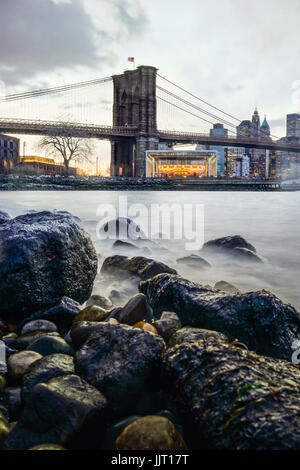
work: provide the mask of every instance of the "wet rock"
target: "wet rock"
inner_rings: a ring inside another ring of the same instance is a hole
[[[131,240],[146,239],[145,235],[138,225],[131,219],[123,217],[118,217],[107,222],[100,227],[100,233],[103,238],[114,239],[118,238],[121,239],[129,239]]]
[[[9,376],[15,380],[20,380],[30,365],[42,357],[38,352],[30,351],[23,351],[17,353],[10,356],[8,360],[8,372]]]
[[[107,400],[99,391],[76,375],[66,375],[51,379],[46,383],[37,383],[32,390],[21,417],[19,421],[6,439],[5,448],[11,450],[24,450],[39,444],[54,443],[70,448],[89,449],[100,447],[101,439],[106,429],[107,417]]]
[[[170,338],[168,342],[168,348],[184,343],[193,343],[198,341],[207,339],[212,338],[220,339],[222,341],[228,341],[228,338],[223,334],[219,332],[210,330],[190,327],[183,327],[185,328],[178,329]]]
[[[212,240],[204,244],[202,250],[203,252],[222,253],[227,255],[233,258],[238,261],[245,261],[261,263],[264,261],[256,254],[256,248],[242,237],[237,235],[233,236],[223,237],[218,239]]]
[[[131,326],[140,321],[147,319],[151,319],[153,318],[152,314],[152,310],[147,303],[146,297],[142,294],[137,294],[130,299],[127,303],[114,318],[115,318],[120,322]]]
[[[82,309],[79,303],[67,297],[63,297],[57,305],[45,311],[40,311],[36,312],[30,316],[24,321],[19,324],[16,329],[17,332],[21,331],[21,330],[25,324],[34,320],[40,319],[49,321],[54,323],[57,327],[60,334],[66,334],[71,327],[75,317]]]
[[[231,294],[236,294],[240,293],[240,290],[238,288],[231,284],[225,281],[220,281],[216,283],[214,287],[215,289],[230,293]]]
[[[297,311],[291,306],[282,302],[274,295],[264,290],[236,295],[227,294],[220,291],[206,289],[200,285],[188,281],[178,276],[163,274],[140,284],[140,291],[146,295],[148,301],[153,309],[154,315],[158,316],[163,311],[168,309],[177,313],[183,325],[209,329],[221,332],[228,336],[230,340],[237,339],[260,354],[290,361],[293,352],[292,345],[294,341],[300,338],[300,317]]]
[[[256,250],[254,246],[248,242],[242,237],[238,235],[234,235],[236,236],[231,236],[223,237],[206,242],[203,246],[203,250],[222,251],[229,251],[233,250],[237,248],[244,248],[256,254]]]
[[[154,325],[157,330],[158,334],[162,336],[166,343],[169,339],[176,331],[177,330],[181,328],[181,323],[177,314],[173,312],[163,312],[160,319],[153,322],[153,327]]]
[[[55,354],[63,354],[73,356],[75,352],[74,348],[66,342],[63,338],[59,337],[53,337],[45,335],[34,341],[31,345],[27,347],[28,352],[30,351],[38,353],[42,356],[47,356]]]
[[[191,255],[185,257],[179,258],[175,261],[179,264],[180,264],[193,268],[202,269],[206,269],[210,267],[212,265],[203,258],[198,255],[194,254]]]
[[[57,332],[57,328],[55,324],[54,323],[47,320],[43,320],[39,319],[38,320],[34,320],[29,322],[24,325],[21,331],[21,335],[31,332],[39,330],[40,331],[53,332]]]
[[[134,413],[134,408],[139,399],[141,394],[156,388],[161,354],[165,348],[164,341],[158,336],[143,330],[124,325],[114,325],[100,322],[98,331],[89,337],[81,349],[75,355],[75,369],[78,374],[101,391],[107,398],[113,410],[122,413],[130,411]]]
[[[179,345],[166,352],[164,364],[166,388],[180,412],[185,431],[184,437],[191,449],[207,449],[264,450],[299,449],[300,445],[300,392],[299,388],[300,372],[299,368],[287,362],[264,357],[213,338],[196,343]]]
[[[68,355],[60,354],[56,354],[44,357],[33,363],[27,370],[23,378],[22,399],[25,403],[28,399],[32,390],[36,384],[41,383],[47,382],[54,378],[71,374],[74,374],[74,366],[73,357]]]
[[[166,418],[158,416],[145,416],[136,420],[125,428],[117,439],[116,442],[116,450],[185,450],[186,446],[182,438],[171,421]]]
[[[22,320],[29,314],[38,310],[56,305],[64,295],[82,303],[87,300],[92,292],[93,282],[97,272],[97,255],[89,236],[78,224],[70,214],[54,213],[45,211],[32,214],[25,214],[0,225],[0,243],[2,258],[0,268],[0,314],[3,319],[9,318],[10,322]]]
[[[28,348],[34,342],[38,339],[44,336],[49,336],[59,338],[59,333],[57,332],[49,332],[42,330],[38,330],[36,331],[30,331],[18,337],[16,341],[16,346],[18,350],[24,350]]]
[[[97,305],[93,305],[85,308],[78,313],[74,318],[73,323],[85,321],[98,322],[104,321],[108,316],[109,312],[100,307],[96,306]]]
[[[12,219],[11,218],[10,216],[7,212],[3,211],[0,211],[0,224],[3,224],[7,222]]]
[[[86,306],[96,305],[96,306],[100,307],[105,310],[110,310],[113,306],[113,305],[110,299],[104,296],[98,295],[92,295],[88,300],[86,304]]]
[[[105,276],[120,278],[127,278],[131,275],[133,279],[140,280],[144,280],[161,273],[167,273],[176,274],[175,270],[162,263],[149,258],[141,257],[137,257],[129,258],[125,256],[114,255],[105,259],[101,269],[101,274]]]

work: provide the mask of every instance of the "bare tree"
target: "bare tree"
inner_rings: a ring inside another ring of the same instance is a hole
[[[41,138],[38,144],[39,149],[46,150],[47,155],[55,158],[58,157],[63,159],[66,174],[69,175],[69,169],[71,161],[86,161],[90,162],[89,158],[92,153],[94,147],[90,140],[86,138],[83,131],[77,130],[75,135],[65,121],[60,121],[48,134]]]

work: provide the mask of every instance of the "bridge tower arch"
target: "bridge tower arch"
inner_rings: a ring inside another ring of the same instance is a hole
[[[122,74],[113,76],[113,126],[133,126],[137,127],[137,134],[135,139],[129,138],[115,139],[111,141],[111,176],[117,176],[121,175],[143,177],[146,173],[145,150],[158,149],[156,104],[156,80],[157,68],[150,66],[140,66],[134,70],[127,70]]]

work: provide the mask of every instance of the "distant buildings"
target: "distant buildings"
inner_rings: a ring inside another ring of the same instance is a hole
[[[23,156],[20,160],[19,168],[33,171],[36,175],[46,175],[50,176],[57,175],[65,175],[65,169],[64,165],[56,164],[54,159],[38,156]],[[76,173],[76,168],[69,167],[69,175],[76,176],[77,172]]]
[[[14,167],[19,164],[19,139],[9,136],[0,133],[0,174],[6,174]]]
[[[284,151],[276,152],[278,162],[278,166],[281,178],[285,180],[288,179],[300,179],[300,153],[293,153]],[[293,113],[295,114],[288,114],[286,121],[286,136],[279,140],[284,143],[293,143],[300,144],[300,114]]]
[[[240,148],[228,147],[212,146],[209,148],[217,151],[217,172],[218,176],[223,176],[231,178],[240,178],[247,177],[258,178],[275,177],[276,170],[273,168],[276,163],[276,158],[269,150],[259,149]],[[265,116],[263,123],[260,123],[260,116],[256,107],[251,120],[244,120],[238,125],[236,130],[238,137],[254,138],[268,141],[270,138],[270,127]],[[220,124],[215,124],[209,135],[219,135],[228,136],[228,131]]]

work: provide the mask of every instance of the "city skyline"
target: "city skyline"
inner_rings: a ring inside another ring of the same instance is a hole
[[[14,18],[18,17],[18,26],[1,54],[0,79],[3,83],[1,88],[9,92],[52,86],[119,73],[130,66],[127,61],[127,57],[135,57],[136,64],[156,65],[162,74],[171,77],[178,83],[243,120],[252,113],[255,104],[263,116],[266,112],[273,134],[284,137],[286,114],[300,111],[300,106],[297,102],[297,82],[300,78],[297,62],[291,59],[290,48],[292,44],[294,57],[300,49],[296,26],[300,17],[300,8],[297,1],[291,0],[288,9],[279,1],[253,1],[245,16],[245,8],[236,0],[226,0],[213,5],[191,0],[185,5],[178,1],[160,3],[156,1],[149,3],[137,0],[127,1],[59,0],[46,0],[42,3],[35,0],[18,0],[11,2],[4,0],[0,6],[1,17],[3,21],[0,38],[4,39],[11,30]],[[104,167],[109,162],[109,151],[106,143],[101,143],[97,156],[102,155]],[[26,137],[28,152],[32,154],[31,140]],[[36,28],[28,27],[34,23]]]

